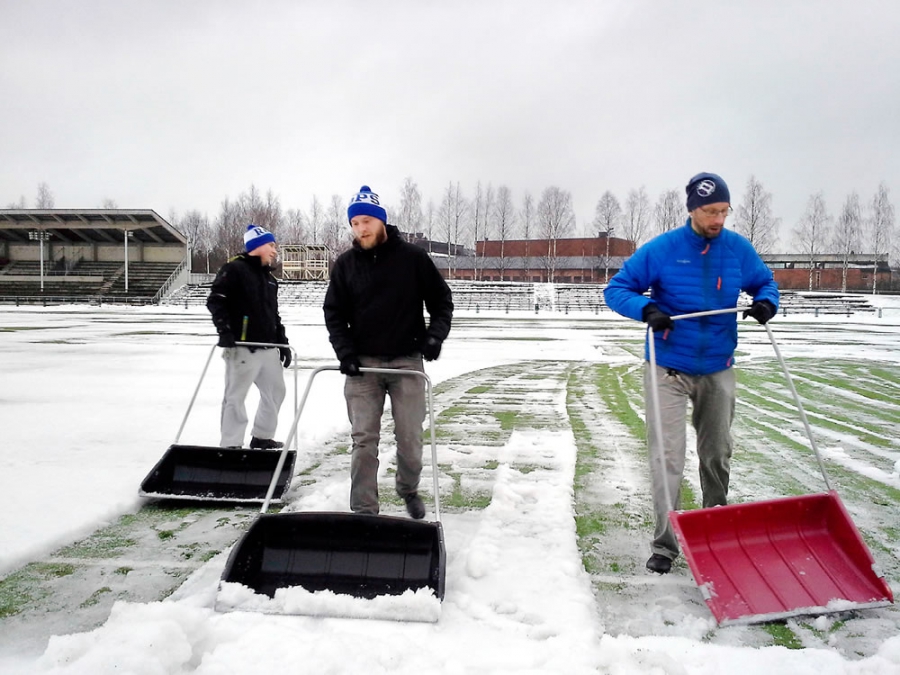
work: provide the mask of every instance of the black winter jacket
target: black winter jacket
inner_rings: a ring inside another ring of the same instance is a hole
[[[355,242],[352,248],[341,255],[334,264],[323,307],[326,325],[334,351],[340,360],[352,354],[390,358],[409,355],[421,351],[421,346],[429,336],[444,341],[450,330],[453,310],[452,295],[449,287],[425,250],[402,240],[396,227],[387,224],[388,240],[366,251]],[[423,302],[430,318],[427,330],[423,314]]]
[[[260,257],[244,253],[233,258],[220,268],[214,281],[207,302],[207,307],[211,313],[218,334],[229,333],[238,341],[289,344],[278,310],[278,282],[271,272],[273,268],[263,265]]]

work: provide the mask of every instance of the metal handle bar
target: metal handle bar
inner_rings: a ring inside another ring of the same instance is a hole
[[[426,384],[430,430],[434,491],[435,520],[440,521],[440,509],[439,486],[436,446],[432,383],[427,374],[421,371],[388,368],[360,367],[360,373],[376,373],[396,375],[407,375],[420,377],[424,379]],[[305,406],[313,381],[318,374],[324,371],[340,371],[340,365],[319,366],[311,371],[308,381],[288,435],[284,448],[281,453],[264,501],[260,513],[266,513],[284,464],[286,459],[286,450],[291,440],[296,440],[296,434],[300,417]]]
[[[205,377],[213,355],[218,345],[213,345],[211,348],[196,386],[180,426],[172,444],[177,444],[180,438],[197,397],[203,381]],[[292,346],[288,345],[272,343],[240,342],[235,342],[236,346],[273,347],[287,347],[291,349],[294,360],[296,360],[298,353]],[[298,393],[298,375],[296,367],[294,370],[294,406],[296,411],[297,407]],[[285,447],[289,446],[286,442]]]
[[[663,445],[663,436],[658,389],[658,380],[656,370],[655,342],[652,329],[648,325],[647,336],[650,371],[651,399],[656,413],[654,421],[654,430],[658,438],[662,451],[656,459],[660,466],[664,494],[667,506],[671,503],[665,468],[665,449]],[[770,325],[764,325],[777,359],[781,366],[794,401],[797,407],[811,447],[815,454],[827,489],[831,491],[832,487],[826,471],[823,459],[813,437],[806,414],[785,361],[781,354]],[[671,316],[675,320],[730,313],[737,313],[743,311],[748,307],[731,308],[698,312]]]

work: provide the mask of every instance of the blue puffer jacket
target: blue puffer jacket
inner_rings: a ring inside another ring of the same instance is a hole
[[[609,282],[604,294],[607,305],[619,314],[640,321],[645,306],[654,302],[665,314],[674,315],[736,307],[740,292],[745,291],[756,300],[767,300],[778,308],[779,293],[771,272],[746,238],[730,230],[722,230],[718,237],[707,239],[694,232],[689,218],[684,226],[658,236],[639,248]],[[737,342],[737,313],[717,315],[676,321],[674,330],[654,333],[657,365],[694,375],[701,375],[721,371],[731,366]],[[650,288],[650,298],[643,295]],[[645,344],[645,359],[649,357]]]

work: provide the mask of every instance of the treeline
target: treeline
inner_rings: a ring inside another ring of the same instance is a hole
[[[610,191],[601,193],[587,232],[577,232],[572,193],[554,185],[546,188],[536,197],[527,192],[515,197],[508,186],[477,182],[472,193],[465,193],[459,182],[449,182],[438,200],[424,199],[413,177],[405,178],[398,203],[385,205],[390,222],[409,234],[417,233],[430,241],[474,248],[475,242],[485,240],[537,239],[554,240],[572,236],[608,235],[628,240],[636,246],[658,234],[681,226],[686,218],[683,189],[666,190],[652,202],[644,187],[629,190],[622,200]],[[773,194],[751,175],[728,225],[748,238],[760,253],[797,253],[813,261],[824,254],[848,257],[861,252],[897,259],[898,243],[895,212],[886,183],[879,184],[872,195],[861,196],[855,192],[847,195],[837,215],[830,212],[822,192],[810,196],[805,211],[790,232],[790,242],[779,243],[780,218],[772,211]],[[227,258],[242,250],[242,237],[248,223],[255,223],[272,231],[280,243],[324,245],[334,257],[350,246],[350,231],[345,214],[349,195],[334,194],[327,202],[313,194],[306,208],[283,209],[280,198],[269,190],[263,194],[254,184],[235,198],[225,197],[215,217],[197,210],[168,214],[169,221],[187,236],[194,258],[194,269],[214,270]],[[54,196],[46,183],[39,184],[34,208],[54,208]],[[99,208],[117,208],[115,201],[106,198]],[[7,207],[26,208],[25,197]]]

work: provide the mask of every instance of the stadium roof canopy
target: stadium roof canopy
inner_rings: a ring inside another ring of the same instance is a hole
[[[152,210],[102,209],[0,209],[0,242],[17,243],[26,243],[30,240],[29,233],[38,230],[46,231],[53,235],[54,241],[69,244],[98,243],[124,243],[125,231],[132,231],[131,241],[149,244],[187,244],[187,239],[182,233]]]

